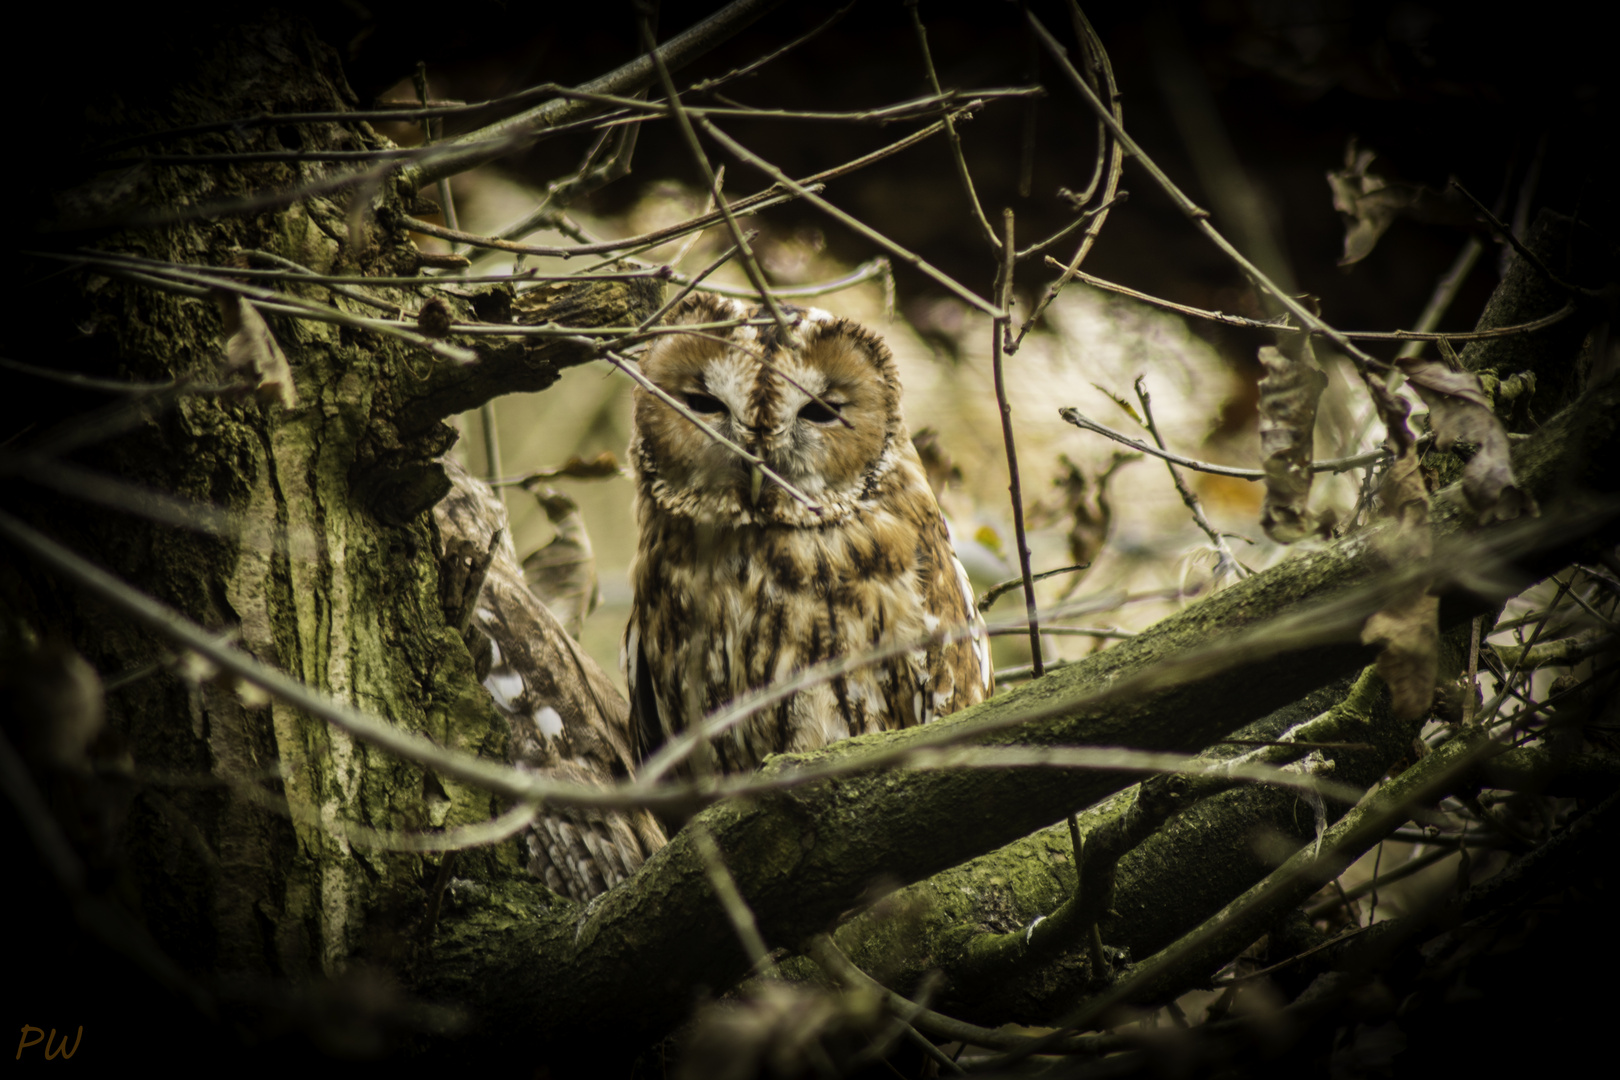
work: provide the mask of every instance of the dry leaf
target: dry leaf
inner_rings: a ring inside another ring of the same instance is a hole
[[[1065,455],[1060,455],[1059,460],[1066,473],[1053,481],[1061,491],[1062,512],[1070,521],[1067,538],[1072,565],[1093,565],[1110,535],[1112,519],[1110,484],[1114,475],[1122,465],[1141,459],[1142,454],[1115,452],[1110,465],[1093,479]],[[1078,573],[1067,581],[1062,594],[1065,598],[1071,595],[1085,577],[1084,573]]]
[[[257,377],[256,394],[262,405],[278,402],[289,411],[297,407],[297,395],[289,363],[263,318],[253,306],[238,294],[221,289],[213,294],[222,316],[225,333],[226,371],[232,374],[245,373]]]
[[[558,478],[583,479],[605,479],[620,475],[619,464],[611,451],[603,451],[588,461],[577,455],[570,456],[562,465],[537,470],[525,477],[523,483],[526,488],[532,490],[533,486],[543,481]]]
[[[557,531],[553,540],[524,559],[522,566],[525,579],[533,592],[557,617],[572,638],[579,639],[584,619],[599,602],[599,591],[593,553],[588,534],[576,503],[566,495],[548,488],[532,493]]]
[[[1513,474],[1508,437],[1476,374],[1456,369],[1440,361],[1413,357],[1399,360],[1399,366],[1429,409],[1436,449],[1445,453],[1460,441],[1477,447],[1463,468],[1462,481],[1464,496],[1483,522],[1535,515],[1539,512],[1535,499],[1518,485]]]
[[[1318,402],[1328,380],[1315,360],[1307,338],[1297,359],[1270,345],[1259,349],[1259,359],[1267,373],[1259,382],[1259,430],[1266,487],[1261,523],[1268,536],[1280,543],[1291,543],[1331,529],[1331,515],[1317,516],[1307,506],[1313,478],[1314,427]]]
[[[1346,216],[1346,233],[1343,257],[1338,261],[1341,267],[1361,261],[1371,252],[1382,235],[1399,215],[1418,201],[1422,190],[1406,185],[1393,185],[1382,178],[1368,173],[1367,169],[1376,156],[1372,150],[1358,150],[1353,138],[1347,148],[1345,168],[1340,171],[1329,171],[1327,178],[1333,197],[1333,206]]]
[[[1381,646],[1376,669],[1390,687],[1396,717],[1410,721],[1427,714],[1433,700],[1438,669],[1438,599],[1428,593],[1426,584],[1420,580],[1410,585],[1366,621],[1361,636],[1362,643]],[[1379,491],[1380,517],[1386,525],[1374,535],[1374,549],[1387,567],[1405,566],[1428,560],[1432,552],[1432,535],[1429,524],[1429,500],[1415,451],[1409,444],[1387,471]]]

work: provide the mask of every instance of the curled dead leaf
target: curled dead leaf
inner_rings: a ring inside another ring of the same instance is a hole
[[[1315,360],[1308,339],[1302,340],[1297,357],[1271,345],[1260,348],[1258,357],[1267,374],[1259,382],[1259,430],[1266,491],[1260,522],[1268,536],[1280,543],[1291,543],[1332,529],[1332,514],[1318,515],[1309,510],[1308,501],[1313,479],[1314,428],[1318,403],[1328,379]]]
[[[1512,467],[1509,438],[1477,375],[1437,360],[1408,357],[1398,361],[1401,369],[1429,410],[1437,450],[1445,453],[1461,442],[1476,447],[1462,470],[1462,486],[1465,497],[1483,522],[1538,515],[1539,509],[1534,498],[1517,483]]]
[[[266,322],[253,305],[236,293],[217,288],[212,294],[221,313],[225,334],[226,371],[231,374],[247,374],[257,379],[255,393],[261,404],[279,403],[288,410],[297,408],[297,394],[290,366]]]
[[[1430,594],[1422,579],[1406,586],[1363,625],[1361,642],[1381,647],[1376,668],[1391,690],[1394,713],[1403,720],[1414,720],[1426,714],[1433,701],[1438,670],[1438,599]],[[1391,465],[1381,484],[1379,517],[1385,526],[1374,534],[1373,549],[1387,567],[1407,566],[1429,560],[1433,543],[1429,520],[1429,499],[1415,451],[1410,445]]]
[[[1353,138],[1347,147],[1345,165],[1342,170],[1327,172],[1327,178],[1333,197],[1333,206],[1347,218],[1344,253],[1337,265],[1346,266],[1358,262],[1370,254],[1379,239],[1401,213],[1414,205],[1421,196],[1421,189],[1408,185],[1393,184],[1367,171],[1376,156],[1374,150],[1358,149]]]

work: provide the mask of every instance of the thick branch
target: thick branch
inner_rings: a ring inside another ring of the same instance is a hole
[[[1355,642],[1355,626],[1298,648],[1276,639],[1234,664],[1218,664],[1177,685],[1156,686],[1146,677],[1159,670],[1181,670],[1211,642],[1228,643],[1280,616],[1295,615],[1331,598],[1341,598],[1375,574],[1364,538],[1357,535],[1281,564],[1201,602],[1104,653],[927,727],[849,740],[814,755],[772,759],[776,772],[1024,719],[980,738],[983,743],[1126,745],[1149,749],[1192,750],[1371,661],[1371,651]],[[877,880],[914,881],[1029,833],[1132,782],[1129,774],[967,769],[868,774],[797,787],[742,804],[722,803],[702,815],[770,945],[796,945],[835,922]],[[655,1036],[680,1018],[688,986],[724,986],[742,974],[748,962],[714,904],[702,861],[682,833],[630,882],[606,895],[586,913],[557,906],[511,924],[502,912],[501,949],[488,949],[488,913],[451,920],[426,981],[438,991],[490,1010],[491,1029],[580,1033],[612,1028],[622,1041],[627,1017],[640,1018],[642,1035]],[[1601,492],[1613,492],[1617,476],[1590,463],[1614,457],[1620,421],[1620,388],[1610,385],[1560,416],[1516,453],[1518,475],[1546,506],[1572,476]],[[1556,530],[1558,551],[1548,531],[1519,557],[1533,574],[1570,558],[1571,548],[1605,519],[1588,515],[1582,527]],[[1455,594],[1442,607],[1442,621],[1451,626],[1472,617],[1481,602]],[[1473,520],[1465,508],[1436,515],[1440,539],[1460,537]],[[626,986],[621,973],[632,966],[652,976]]]
[[[479,362],[465,365],[433,364],[423,379],[398,386],[402,399],[398,404],[399,429],[405,436],[422,431],[434,423],[509,393],[542,391],[554,384],[563,369],[596,359],[596,354],[574,341],[494,336],[466,336],[457,341],[479,354]],[[636,326],[660,305],[664,282],[655,278],[552,283],[551,287],[527,290],[513,298],[499,285],[481,296],[478,304],[442,295],[447,304],[465,309],[457,322],[497,321],[508,314],[518,325],[539,326],[547,324],[588,329],[606,326]],[[490,313],[481,321],[477,308],[482,304]]]

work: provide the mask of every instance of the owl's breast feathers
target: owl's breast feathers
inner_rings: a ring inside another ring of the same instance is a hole
[[[709,514],[686,515],[656,488],[657,475],[638,470],[637,515],[642,536],[632,573],[635,601],[623,655],[641,757],[671,736],[744,695],[780,684],[813,665],[843,660],[837,675],[799,690],[749,717],[713,740],[718,766],[731,772],[756,768],[767,754],[812,750],[848,736],[920,724],[984,699],[991,685],[988,645],[967,578],[957,559],[920,462],[902,427],[858,495],[831,520],[810,526],[736,518],[724,524]],[[883,657],[870,663],[851,662],[873,653]]]

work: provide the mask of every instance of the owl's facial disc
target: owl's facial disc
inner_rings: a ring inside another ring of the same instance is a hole
[[[673,332],[658,341],[643,360],[640,370],[684,408],[677,411],[653,394],[638,394],[636,420],[642,467],[657,480],[657,497],[667,509],[704,516],[747,512],[746,521],[799,523],[803,509],[743,457],[693,426],[693,419],[761,459],[767,467],[815,503],[818,524],[855,511],[878,472],[892,467],[891,444],[906,439],[892,359],[882,340],[857,325],[814,309],[793,313],[797,333],[787,337],[756,326],[740,326],[726,334]],[[705,321],[756,313],[708,297],[694,302],[674,320]]]

